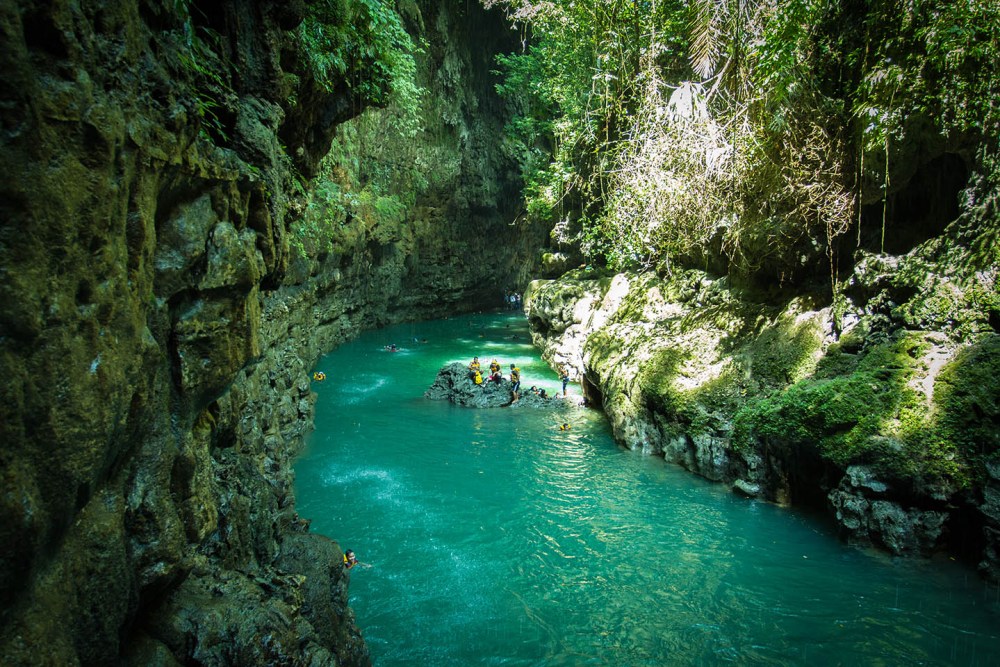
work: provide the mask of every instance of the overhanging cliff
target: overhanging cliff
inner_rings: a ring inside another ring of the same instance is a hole
[[[303,18],[303,3],[102,2],[98,4],[7,2],[0,11],[4,45],[0,103],[3,125],[0,248],[0,366],[3,382],[0,594],[3,610],[0,652],[5,664],[187,663],[248,664],[366,664],[369,657],[347,607],[338,545],[309,531],[291,496],[290,462],[310,424],[314,398],[307,373],[320,353],[364,327],[482,303],[483,262],[438,262],[427,258],[458,242],[481,248],[484,233],[497,238],[512,215],[500,196],[483,197],[482,184],[463,167],[428,200],[440,214],[401,219],[393,239],[355,215],[343,221],[339,253],[296,243],[297,226],[316,171],[339,125],[367,106],[355,80],[321,86],[309,75],[297,31]],[[435,143],[471,164],[503,164],[487,127],[465,132],[472,122],[502,125],[503,106],[492,99],[482,44],[501,45],[501,26],[473,4],[410,6],[411,29],[432,18],[429,29],[446,40],[419,62],[427,81],[447,60],[454,92],[451,107],[463,111],[438,128]],[[341,2],[344,31],[365,16],[352,2]],[[448,274],[447,299],[438,298],[441,270]]]

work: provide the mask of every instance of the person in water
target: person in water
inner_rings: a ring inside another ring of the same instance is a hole
[[[510,380],[512,384],[512,390],[513,398],[512,402],[516,402],[519,397],[519,390],[521,381],[520,370],[512,363],[510,366]]]
[[[360,566],[363,568],[371,567],[370,564],[362,563],[358,561],[353,551],[349,549],[344,554],[344,558],[343,562],[346,570],[349,570],[356,566]]]
[[[564,424],[560,425],[559,430],[563,431],[567,431],[571,428],[569,423],[562,423]]]
[[[313,380],[317,382],[323,382],[326,378],[326,374],[321,371],[317,371],[319,372],[314,372],[313,376]]]

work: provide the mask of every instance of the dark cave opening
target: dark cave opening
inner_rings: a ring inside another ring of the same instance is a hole
[[[918,245],[942,233],[949,223],[960,215],[959,194],[966,185],[969,177],[969,171],[963,159],[955,153],[945,153],[919,167],[902,189],[889,195],[887,202],[880,201],[864,206],[861,213],[861,247],[872,252],[884,252],[895,255],[905,254]]]

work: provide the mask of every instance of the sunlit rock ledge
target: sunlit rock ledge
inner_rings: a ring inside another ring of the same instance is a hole
[[[963,439],[989,438],[989,415],[995,414],[1000,337],[990,332],[964,340],[936,331],[896,326],[867,296],[892,288],[891,274],[855,275],[835,332],[828,295],[795,294],[780,298],[731,285],[729,279],[694,270],[677,270],[667,278],[650,273],[609,275],[581,268],[553,281],[533,281],[523,296],[534,343],[552,366],[566,365],[588,399],[605,410],[617,440],[626,447],[658,455],[711,480],[727,483],[740,495],[823,508],[835,519],[848,542],[877,545],[895,554],[928,554],[959,542],[979,545],[967,553],[988,577],[998,576],[1000,510],[996,501],[1000,465],[964,454]]]

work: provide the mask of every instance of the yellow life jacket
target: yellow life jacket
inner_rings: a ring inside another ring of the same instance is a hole
[[[519,368],[515,367],[515,368],[511,370],[510,376],[511,382],[520,382],[520,373]]]
[[[474,380],[475,384],[479,385],[482,384],[483,378],[482,379],[482,375],[477,369],[475,373]]]

